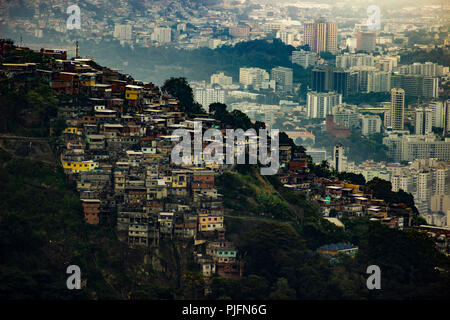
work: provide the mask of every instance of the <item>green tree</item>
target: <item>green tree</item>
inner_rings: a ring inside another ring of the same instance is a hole
[[[291,300],[296,299],[296,291],[290,287],[286,278],[279,278],[276,283],[276,284],[273,289],[269,296],[269,299],[276,300]]]
[[[169,94],[179,100],[179,103],[182,110],[188,114],[196,114],[205,113],[204,109],[199,104],[194,101],[192,88],[189,85],[185,77],[176,78],[172,77],[170,79],[165,81],[164,85],[161,87],[161,91],[165,94]]]

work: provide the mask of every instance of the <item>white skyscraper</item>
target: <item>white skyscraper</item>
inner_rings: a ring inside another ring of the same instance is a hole
[[[163,27],[158,27],[154,29],[154,31],[151,36],[151,40],[154,41],[161,43],[167,43],[171,42],[171,28]]]
[[[328,115],[332,115],[332,109],[334,106],[342,104],[342,95],[335,92],[316,92],[312,91],[307,93],[307,118],[324,118]]]
[[[269,75],[267,71],[263,69],[257,68],[240,68],[239,81],[242,85],[248,86],[252,86],[255,90],[259,90],[261,87],[263,82],[269,80]]]
[[[340,172],[345,171],[345,168],[346,158],[344,154],[344,149],[342,145],[340,144],[339,144],[335,146],[333,150],[333,159],[332,166],[336,171]]]
[[[432,132],[433,122],[433,110],[426,108],[417,108],[415,114],[416,118],[415,125],[415,134],[424,135],[422,134],[427,134]]]
[[[276,34],[276,38],[280,39],[282,42],[288,45],[292,45],[294,38],[294,34],[290,33],[291,32],[282,31],[278,31]]]
[[[424,159],[435,158],[444,161],[450,161],[450,138],[447,138],[443,141],[436,139],[435,135],[405,135],[401,136],[397,134],[393,134],[383,138],[383,142],[388,148],[388,154],[393,161],[412,161],[416,159]]]
[[[345,54],[337,55],[336,58],[336,67],[346,69],[348,69],[352,67],[361,66],[374,66],[374,58],[372,55],[361,53],[355,54],[343,53]]]
[[[444,118],[445,120],[444,111],[444,102],[442,101],[437,101],[437,100],[429,103],[428,108],[432,110],[433,126],[433,127],[442,128],[444,127]]]
[[[302,67],[306,69],[310,66],[314,65],[316,56],[317,55],[313,52],[312,52],[300,50],[298,51],[293,51],[292,54],[292,63],[295,64],[301,65]]]
[[[416,191],[416,190],[413,177],[409,175],[395,175],[391,177],[392,190],[393,192],[397,192],[401,189],[406,192],[407,192],[411,193]]]
[[[114,37],[118,39],[122,42],[128,42],[132,40],[132,27],[131,25],[127,25],[117,24],[114,29]]]
[[[391,87],[391,73],[386,71],[372,71],[374,72],[369,72],[367,76],[367,92],[389,92]]]
[[[275,80],[277,91],[286,92],[290,92],[292,91],[293,83],[293,69],[284,67],[276,67],[271,70],[271,80]]]
[[[382,122],[380,117],[377,115],[364,115],[361,117],[362,121],[362,134],[366,136],[368,136],[375,133],[380,133],[381,131],[381,126]]]
[[[421,214],[428,213],[429,205],[430,199],[431,201],[432,187],[432,177],[431,172],[427,171],[423,171],[418,173],[417,188],[417,192],[414,196],[415,201],[420,204],[420,207],[423,208],[423,212],[420,212]]]
[[[213,103],[219,102],[220,103],[225,103],[225,92],[223,89],[211,88],[194,88],[193,92],[194,96],[194,100],[203,106],[204,109],[208,112],[209,112],[209,105]]]
[[[219,72],[221,73],[218,73],[211,75],[210,80],[211,85],[216,84],[223,86],[233,85],[232,84],[232,77],[230,76],[226,76],[223,72]]]
[[[450,173],[448,168],[443,168],[441,169],[436,169],[433,173],[433,194],[440,195],[446,195],[450,194]]]
[[[391,88],[391,102],[390,115],[391,119],[390,120],[390,124],[393,130],[404,130],[405,104],[405,91],[401,88]]]

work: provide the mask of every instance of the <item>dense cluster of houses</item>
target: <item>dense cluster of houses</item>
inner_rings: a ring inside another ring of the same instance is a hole
[[[376,199],[368,188],[364,185],[354,184],[334,178],[329,178],[309,176],[301,184],[289,184],[284,186],[296,190],[300,190],[309,195],[310,199],[315,200],[319,207],[321,214],[326,218],[336,218],[329,221],[334,222],[343,217],[367,217],[373,221],[377,221],[390,227],[402,229],[412,226],[412,221],[414,214],[413,209],[404,204],[389,204],[382,199]],[[339,227],[342,224],[336,223]]]
[[[79,191],[86,223],[98,224],[105,220],[116,219],[119,238],[131,246],[158,247],[161,241],[172,240],[191,242],[195,248],[194,256],[204,276],[209,277],[216,274],[226,277],[239,277],[243,271],[236,246],[225,238],[225,209],[215,185],[215,177],[225,169],[227,165],[202,161],[198,164],[176,164],[171,161],[171,151],[177,142],[173,141],[173,131],[182,128],[193,133],[195,121],[202,121],[203,130],[210,128],[224,129],[222,124],[206,115],[189,116],[181,110],[177,99],[162,93],[156,85],[136,80],[113,69],[100,66],[93,60],[76,58],[68,60],[65,51],[41,49],[38,53],[46,59],[46,68],[39,64],[20,61],[13,63],[2,63],[1,71],[9,77],[17,77],[48,82],[53,92],[61,97],[62,103],[58,109],[58,119],[64,119],[66,126],[61,135],[62,145],[60,160],[66,174],[75,182]],[[317,177],[309,172],[305,149],[286,143],[280,143],[279,150],[280,169],[277,174],[282,184],[287,188],[303,192],[319,205],[322,215],[337,226],[344,227],[339,219],[344,216],[357,217],[365,216],[395,228],[401,229],[411,227],[414,214],[408,206],[401,204],[388,204],[380,199],[375,199],[367,188],[333,178]],[[2,43],[1,52],[11,50],[9,43]],[[338,244],[330,244],[326,249],[327,253]],[[350,244],[351,252],[357,249]],[[210,142],[202,142],[204,147]],[[240,147],[236,141],[235,149]]]
[[[65,119],[65,128],[62,132],[60,159],[63,169],[70,179],[75,181],[81,200],[86,223],[95,225],[116,218],[118,237],[132,246],[158,247],[163,240],[189,241],[193,243],[195,258],[206,278],[215,274],[227,277],[238,277],[243,274],[236,246],[225,238],[224,207],[215,185],[215,175],[223,170],[222,165],[213,163],[192,165],[174,164],[171,160],[171,150],[177,142],[172,140],[172,132],[181,127],[193,133],[194,121],[202,121],[203,129],[220,127],[218,121],[206,117],[190,118],[180,110],[179,101],[170,96],[161,94],[157,85],[134,80],[130,77],[115,70],[99,66],[94,60],[77,58],[68,60],[65,51],[51,50],[34,51],[27,48],[16,48],[6,43],[1,52],[17,49],[21,52],[40,54],[45,60],[46,66],[20,61],[2,64],[1,69],[8,76],[48,83],[53,92],[64,101],[59,107],[57,119]]]
[[[55,59],[56,72],[52,73],[50,86],[56,93],[71,94],[77,92],[87,97],[87,103],[63,106],[59,109],[60,117],[66,119],[67,126],[63,132],[64,148],[61,154],[61,163],[66,173],[77,182],[87,224],[96,224],[117,214],[117,229],[119,236],[131,246],[157,247],[164,239],[191,241],[195,244],[195,257],[205,277],[215,274],[232,277],[238,276],[242,273],[235,246],[225,239],[224,208],[214,182],[216,173],[223,169],[220,164],[180,165],[173,164],[170,157],[175,144],[172,140],[172,131],[181,128],[192,130],[195,121],[202,121],[203,125],[210,127],[218,124],[214,119],[202,118],[189,119],[180,109],[176,99],[160,94],[159,88],[152,84],[133,80],[113,70],[99,67],[90,59],[59,60]]]

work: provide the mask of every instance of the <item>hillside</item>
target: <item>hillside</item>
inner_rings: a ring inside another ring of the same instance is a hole
[[[174,246],[170,243],[161,247],[160,251],[132,249],[116,239],[114,225],[107,223],[97,227],[86,225],[82,215],[81,203],[73,185],[68,182],[60,166],[50,166],[38,161],[16,159],[2,150],[0,173],[0,242],[1,249],[0,268],[0,297],[11,299],[117,299],[142,298],[159,299],[174,298],[178,284],[171,280],[176,279],[175,274],[186,272],[189,258],[183,255],[181,269],[176,269],[174,248],[183,253],[181,243]],[[84,290],[67,290],[65,282],[67,278],[66,269],[71,264],[80,265]],[[154,270],[159,267],[159,271]]]
[[[366,218],[356,219],[343,219],[345,230],[334,225],[318,215],[317,209],[300,194],[296,194],[284,189],[274,176],[270,182],[260,175],[256,168],[248,167],[225,173],[219,178],[219,189],[224,191],[224,202],[232,214],[226,218],[227,231],[231,240],[236,243],[244,258],[245,271],[243,279],[235,280],[215,278],[212,282],[211,299],[266,299],[357,299],[449,299],[447,287],[450,283],[450,276],[448,272],[438,272],[435,267],[439,267],[448,270],[450,260],[434,250],[434,244],[425,235],[412,231],[405,232],[394,230]],[[332,266],[323,258],[313,252],[325,243],[350,242],[360,247],[355,259],[344,258],[339,265]],[[367,278],[366,267],[372,264],[378,264],[383,271],[382,290],[375,292],[366,289],[365,283]]]
[[[233,77],[234,82],[239,80],[239,67],[257,67],[269,70],[277,66],[281,66],[293,68],[293,81],[307,85],[310,80],[309,74],[301,66],[291,63],[290,58],[294,47],[286,45],[277,39],[271,41],[257,40],[239,43],[234,46],[224,46],[213,50],[208,48],[201,48],[190,50],[160,47],[140,48],[133,49],[128,46],[121,46],[118,41],[103,42],[101,46],[93,42],[83,41],[79,44],[83,50],[91,56],[98,57],[101,64],[120,68],[124,68],[136,78],[145,81],[151,81],[161,85],[170,77],[186,77],[189,81],[198,80],[209,80],[211,75],[220,70]]]
[[[318,209],[303,193],[287,190],[276,176],[261,176],[256,165],[238,165],[215,177],[217,191],[224,197],[226,237],[234,243],[243,266],[243,277],[225,278],[214,276],[206,281],[194,260],[194,247],[198,245],[197,238],[179,239],[170,236],[161,238],[158,246],[129,247],[128,243],[119,241],[117,235],[117,206],[98,224],[86,224],[79,194],[76,190],[75,181],[68,178],[58,160],[59,134],[65,127],[51,121],[52,117],[58,110],[60,102],[45,85],[20,87],[20,81],[11,83],[3,78],[1,110],[9,112],[7,120],[3,121],[0,160],[0,298],[8,299],[266,299],[449,299],[450,260],[436,250],[433,242],[424,235],[411,230],[404,232],[364,218],[343,219],[344,229],[322,218]],[[336,266],[315,251],[321,246],[339,242],[350,242],[360,248],[354,259],[340,255]],[[180,100],[183,113],[196,112],[191,90],[187,89],[185,81],[171,79],[162,88]],[[366,186],[386,201],[411,203],[412,199],[408,194],[393,193],[383,181],[374,180]],[[375,292],[368,290],[365,285],[367,265],[378,264],[383,270],[383,290]],[[73,263],[81,267],[84,290],[66,290],[66,268]],[[216,106],[216,117],[225,117],[227,126],[232,127],[242,124],[256,126],[243,113],[227,113]],[[305,169],[305,176],[319,172],[331,178],[333,173],[325,168],[313,165]],[[28,122],[25,114],[32,114],[33,121]],[[205,295],[205,287],[209,285],[209,294]]]

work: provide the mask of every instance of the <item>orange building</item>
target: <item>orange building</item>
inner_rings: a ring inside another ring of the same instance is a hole
[[[99,199],[81,199],[86,223],[91,224],[98,224],[99,222],[100,205],[101,203]]]

